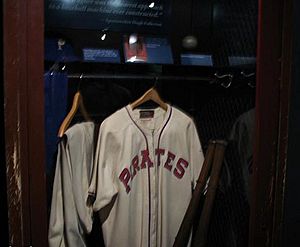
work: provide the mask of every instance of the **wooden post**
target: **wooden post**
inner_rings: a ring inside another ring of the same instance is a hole
[[[5,129],[5,140],[7,184],[9,227],[9,244],[12,246],[47,246],[47,225],[46,202],[46,192],[44,150],[44,120],[43,75],[44,63],[43,59],[44,33],[43,17],[44,13],[43,1],[35,0],[21,1],[23,0],[12,0],[3,2],[3,12],[4,28],[3,32],[4,38],[4,107]]]

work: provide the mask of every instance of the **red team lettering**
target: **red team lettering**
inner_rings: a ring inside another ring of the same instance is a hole
[[[123,170],[120,175],[119,178],[124,185],[127,193],[129,193],[131,189],[128,184],[130,180],[130,170],[129,172],[128,168],[127,168],[123,169]]]
[[[130,167],[130,169],[126,168],[124,168],[119,176],[120,181],[121,181],[124,186],[127,193],[129,193],[131,189],[129,185],[130,180],[132,181],[137,174],[141,169],[150,168],[154,166],[154,164],[150,158],[149,156],[149,152],[148,150],[145,150],[141,151],[141,162],[139,165],[139,156],[137,155],[133,157]],[[179,179],[182,179],[185,173],[185,171],[189,164],[187,161],[182,158],[179,158],[175,165],[174,170],[173,168],[174,160],[176,159],[176,155],[169,151],[167,153],[167,158],[165,163],[164,166],[165,169],[171,172],[173,171],[174,176]],[[165,155],[165,149],[156,149],[155,154],[157,158],[157,165],[160,166],[161,159],[162,158],[160,157]]]
[[[140,168],[138,165],[139,162],[138,155],[137,155],[133,158],[131,167],[133,171],[131,173],[131,179],[133,179],[137,172],[138,170],[139,172]]]
[[[174,175],[179,179],[181,179],[183,176],[185,172],[184,167],[187,168],[188,166],[188,162],[185,160],[181,158],[180,158],[177,163],[176,165],[176,169],[174,169]]]
[[[165,168],[170,171],[172,170],[172,165],[169,164],[175,159],[176,155],[170,152],[168,152],[168,156],[166,161],[164,165]]]
[[[157,155],[158,165],[159,167],[160,165],[161,154],[162,155],[166,154],[165,153],[165,149],[156,149],[155,152],[156,157]]]
[[[147,168],[146,167],[146,163],[148,166],[149,167],[153,167],[153,163],[150,158],[149,155],[149,151],[147,150],[143,150],[142,152],[141,150],[142,160],[141,165],[141,169]]]

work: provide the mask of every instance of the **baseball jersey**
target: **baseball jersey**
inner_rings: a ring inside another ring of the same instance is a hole
[[[92,209],[86,205],[88,194],[88,189],[93,167],[94,145],[94,125],[91,121],[74,125],[68,129],[58,146],[58,153],[53,188],[49,226],[48,239],[49,243],[49,247],[59,247],[72,246],[81,247],[86,246],[85,234],[90,232],[92,228]]]
[[[168,105],[167,111],[157,108],[149,110],[131,109],[129,104],[113,114],[102,122],[100,129],[96,153],[95,164],[89,192],[95,199],[92,210],[97,211],[103,208],[111,202],[113,197],[115,201],[109,214],[102,226],[104,241],[107,247],[123,246],[127,247],[148,247],[152,246],[163,247],[172,246],[192,195],[192,190],[196,183],[204,159],[198,135],[193,120],[179,109]]]

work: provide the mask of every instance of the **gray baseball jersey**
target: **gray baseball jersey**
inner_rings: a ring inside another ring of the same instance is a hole
[[[58,151],[55,175],[54,181],[48,237],[49,243],[49,247],[59,247],[72,246],[81,247],[86,246],[84,235],[92,230],[92,209],[85,204],[88,196],[89,180],[90,180],[93,167],[93,162],[94,146],[93,142],[94,124],[90,122],[75,125],[68,129],[58,146]]]
[[[109,247],[123,246],[134,247],[152,246],[163,247],[172,246],[192,195],[192,189],[195,185],[204,159],[198,135],[194,123],[190,117],[178,109],[169,105],[167,111],[160,108],[149,110],[134,110],[128,105],[107,118],[102,124],[100,129],[95,161],[95,165],[89,192],[95,199],[93,206],[93,211],[98,211],[110,203],[113,197],[117,195],[116,199],[108,217],[102,226],[105,244]]]

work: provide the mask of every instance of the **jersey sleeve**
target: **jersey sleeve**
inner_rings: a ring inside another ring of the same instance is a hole
[[[93,198],[93,202],[92,207],[95,212],[99,211],[101,209],[110,203],[115,195],[118,193],[117,187],[115,184],[114,163],[115,165],[114,159],[119,153],[118,146],[115,140],[114,134],[107,132],[105,126],[101,125],[98,140],[95,159],[95,164],[89,189],[89,196]]]
[[[49,231],[48,233],[49,247],[80,246],[86,246],[85,239],[85,234],[90,232],[92,227],[92,211],[86,206],[85,201],[86,201],[88,184],[86,179],[81,178],[86,175],[81,173],[85,168],[82,164],[82,160],[78,160],[74,164],[74,159],[78,158],[78,156],[84,157],[79,150],[72,150],[66,140],[59,142],[54,182],[49,223]],[[81,169],[79,170],[74,169],[76,165],[78,169],[81,164]],[[86,185],[87,189],[83,189]]]
[[[196,185],[197,181],[198,178],[203,165],[204,159],[202,148],[198,133],[195,125],[193,121],[192,121],[189,127],[188,133],[189,139],[188,137],[189,143],[190,156],[191,168],[190,166],[192,177],[192,181],[193,189]]]
[[[51,208],[49,224],[48,241],[49,239],[49,247],[57,246],[62,247],[66,246],[63,234],[64,234],[64,209],[63,200],[62,169],[61,163],[65,160],[64,157],[62,144],[60,143],[58,147],[58,152],[55,173],[52,195]]]

